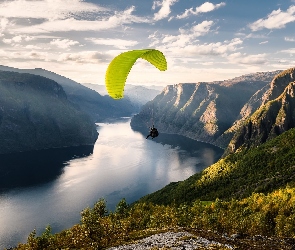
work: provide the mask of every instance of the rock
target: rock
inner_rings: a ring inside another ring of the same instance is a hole
[[[202,237],[197,237],[190,233],[183,231],[181,232],[169,232],[157,234],[151,236],[138,241],[137,243],[108,248],[108,250],[134,250],[155,249],[167,248],[172,250],[193,249],[198,249],[202,248],[208,249],[212,249],[212,247],[223,247],[223,249],[234,249],[232,246],[214,241],[211,241]]]

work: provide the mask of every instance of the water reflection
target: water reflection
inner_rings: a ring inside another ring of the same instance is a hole
[[[130,128],[130,118],[123,121],[110,124],[100,124],[99,135],[94,147],[83,147],[47,150],[35,152],[29,152],[12,155],[0,156],[1,172],[0,188],[6,188],[10,190],[0,192],[0,249],[25,241],[30,232],[35,228],[39,234],[49,223],[52,227],[53,232],[58,232],[79,222],[81,210],[88,206],[92,206],[100,198],[106,198],[108,209],[112,210],[123,197],[130,203],[149,193],[153,192],[172,182],[184,180],[193,174],[200,171],[214,162],[220,157],[223,151],[213,146],[192,140],[179,135],[172,135],[162,134],[154,140],[145,140],[146,134],[135,132]]]
[[[67,165],[69,160],[76,158],[88,156],[93,153],[93,146],[82,146],[63,148],[34,151],[0,155],[0,160],[1,164],[0,169],[0,191],[5,191],[3,190],[19,187],[23,187],[34,186],[54,180],[63,173],[63,168]]]

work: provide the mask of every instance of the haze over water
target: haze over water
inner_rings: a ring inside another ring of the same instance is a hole
[[[13,246],[20,242],[25,242],[28,235],[35,228],[39,235],[47,225],[51,225],[53,232],[57,232],[70,227],[79,222],[81,210],[88,206],[92,207],[99,198],[106,198],[108,209],[114,209],[116,204],[124,197],[130,203],[149,193],[153,192],[172,182],[183,180],[217,161],[220,157],[223,151],[214,146],[189,139],[182,136],[163,134],[153,140],[146,140],[144,135],[133,131],[130,127],[130,119],[126,119],[119,122],[108,124],[99,124],[99,136],[93,149],[89,147],[48,150],[30,153],[22,153],[7,157],[0,156],[1,167],[0,172],[1,179],[0,186],[2,190],[0,194],[0,248]],[[21,172],[23,168],[31,170]],[[45,168],[52,171],[44,171]]]

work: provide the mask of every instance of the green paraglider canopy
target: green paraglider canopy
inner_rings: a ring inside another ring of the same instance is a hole
[[[166,59],[162,52],[155,49],[144,49],[142,50],[134,50],[122,53],[113,59],[109,65],[105,76],[105,80],[106,88],[110,96],[114,99],[119,99],[123,98],[124,94],[124,88],[127,77],[132,67],[138,58],[145,59],[161,71],[165,71],[167,68],[167,64]]]

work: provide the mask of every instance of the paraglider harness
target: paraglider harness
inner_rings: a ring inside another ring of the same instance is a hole
[[[147,135],[146,139],[151,136],[152,138],[153,139],[159,135],[159,134],[158,130],[154,127],[154,124],[150,129],[150,133],[151,134]]]

